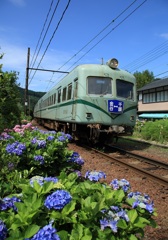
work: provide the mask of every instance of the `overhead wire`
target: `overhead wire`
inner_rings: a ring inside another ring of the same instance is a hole
[[[41,43],[38,51],[35,59],[34,62],[33,67],[35,63],[35,61],[36,61],[38,56],[43,44],[49,29],[51,25],[51,23],[55,14],[57,9],[60,2],[60,0],[58,0],[55,7],[52,15],[49,22],[46,30]],[[36,71],[35,71],[29,83],[29,85],[35,75],[36,73]]]
[[[44,23],[41,31],[40,36],[37,43],[33,56],[31,61],[30,66],[34,67],[35,61],[33,62],[37,49],[39,45],[40,41],[42,37],[42,35],[44,31],[46,24],[48,20],[49,15],[51,11],[53,3],[54,0],[51,0],[51,2],[47,15]],[[30,73],[31,75],[31,70]]]
[[[102,41],[113,31],[120,25],[136,11],[148,0],[145,0],[140,4],[130,13],[121,21],[111,30],[105,35],[95,44],[86,52],[75,62],[65,71],[68,71],[75,65],[86,55]],[[109,26],[115,21],[113,19],[110,23],[93,38],[83,47],[77,52],[78,53],[74,55],[71,59],[66,62],[66,63],[68,62],[75,56],[80,52],[87,46],[98,36]],[[133,5],[136,1],[135,1],[131,4],[115,18],[115,20],[125,12],[129,7]],[[61,66],[58,70],[60,70],[65,64]],[[53,74],[52,77],[53,79]]]
[[[86,44],[75,54],[67,61],[60,67],[57,69],[59,70],[69,62],[75,57],[85,48],[94,40],[102,33],[113,23],[124,13],[138,0],[135,0],[116,17],[107,25],[94,37]],[[137,7],[128,15],[119,23],[110,31],[95,44],[73,64],[67,69],[67,71],[69,70],[75,65],[87,54],[95,47],[105,38],[120,25],[129,17],[139,8],[148,0],[145,0]],[[53,74],[51,79],[52,79],[54,74]]]
[[[111,30],[105,35],[95,44],[84,54],[72,65],[67,69],[67,70],[71,69],[75,64],[76,66],[77,61],[78,62],[87,54],[94,48],[102,41],[113,31],[119,26],[128,18],[144,4],[147,0],[144,0],[143,2],[130,13],[121,21]]]
[[[75,54],[60,67],[57,69],[59,70],[63,67],[68,63],[75,57],[83,50],[93,41],[102,33],[112,24],[124,13],[138,0],[135,0],[126,8],[116,17],[108,24],[97,34],[88,42]]]
[[[71,1],[72,0],[68,0],[68,2],[64,10],[58,23],[52,35],[46,48],[37,66],[37,68],[38,70],[38,68],[40,65],[47,51],[49,46],[50,46],[52,40],[56,32],[57,31],[59,26],[62,21],[65,14],[68,8]],[[37,70],[35,71],[33,78],[34,76]],[[31,81],[28,83],[30,84],[32,80],[31,78]]]
[[[165,41],[165,42],[151,50],[145,54],[128,64],[122,67],[123,68],[127,69],[130,72],[132,72],[136,70],[150,62],[155,60],[161,56],[162,56],[168,53],[168,40]]]

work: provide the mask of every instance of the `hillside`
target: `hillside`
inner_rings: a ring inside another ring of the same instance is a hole
[[[30,112],[33,112],[34,107],[37,102],[46,92],[37,92],[30,90],[28,90],[28,101],[30,105]],[[18,87],[20,93],[21,99],[21,103],[23,106],[24,108],[24,103],[25,89],[24,89],[20,87]]]

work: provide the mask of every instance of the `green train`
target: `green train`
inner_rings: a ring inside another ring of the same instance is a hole
[[[79,140],[84,139],[90,142],[95,143],[108,141],[112,141],[117,135],[128,135],[132,134],[136,119],[137,107],[136,84],[136,80],[133,75],[126,71],[118,68],[118,60],[114,58],[109,60],[106,64],[85,64],[77,66],[39,100],[35,106],[34,111],[34,116],[38,123],[48,128],[63,132],[70,133],[75,140]]]

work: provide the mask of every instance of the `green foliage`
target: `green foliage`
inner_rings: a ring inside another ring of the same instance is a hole
[[[144,122],[146,121],[140,122],[142,121],[137,121],[135,129],[135,135],[138,131],[138,136],[144,139],[145,140],[155,141],[161,143],[167,143],[168,141],[168,119],[161,119],[163,120],[148,121]]]
[[[155,211],[150,203],[143,203],[137,202],[136,208],[134,205],[136,200],[129,197],[129,186],[126,190],[122,187],[124,182],[113,189],[112,185],[108,185],[105,181],[95,181],[78,174],[73,171],[81,169],[80,161],[81,157],[77,154],[67,150],[68,140],[70,136],[59,132],[45,132],[34,129],[30,123],[23,127],[15,126],[14,131],[1,135],[1,153],[0,158],[1,170],[0,183],[1,196],[0,203],[0,218],[8,228],[7,237],[2,239],[13,240],[21,240],[30,239],[46,225],[51,224],[53,228],[57,230],[56,234],[63,240],[105,240],[109,239],[114,240],[123,240],[127,239],[134,240],[142,239],[144,235],[144,230],[146,226],[157,227],[152,217],[156,215]],[[59,198],[47,198],[56,193],[61,190],[71,195],[70,201],[66,202],[66,197],[64,196],[61,203],[61,193],[59,192]],[[14,206],[6,208],[7,204],[3,198],[8,197],[8,200],[14,197],[20,200],[14,202]],[[44,156],[44,162],[33,158],[37,155]],[[78,162],[75,162],[75,156],[78,156]],[[146,207],[148,204],[150,206],[151,212]],[[116,213],[112,207],[119,209]],[[109,220],[108,226],[104,226],[104,221],[106,224]],[[52,180],[45,180],[45,176],[51,179]],[[54,183],[53,178],[58,179]],[[56,203],[57,208],[54,207]],[[2,233],[0,227],[0,234]]]
[[[30,90],[28,90],[28,100],[29,98],[28,104],[29,104],[28,108],[28,112],[29,112],[32,117],[33,115],[33,113],[34,107],[37,102],[46,92],[37,92]],[[20,87],[18,87],[18,89],[20,93],[21,100],[21,104],[24,110],[25,94],[25,89],[24,89]]]
[[[154,77],[153,72],[148,72],[150,71],[146,70],[142,72],[135,72],[134,75],[136,79],[137,85],[137,89],[139,89],[145,85],[153,81],[154,81]]]
[[[19,95],[17,84],[16,82],[18,77],[18,73],[14,72],[3,72],[2,69],[2,65],[0,65],[0,132],[2,132],[4,128],[10,128],[14,126],[20,119],[20,111],[19,104],[20,100]],[[4,55],[1,55],[1,59],[2,57]]]

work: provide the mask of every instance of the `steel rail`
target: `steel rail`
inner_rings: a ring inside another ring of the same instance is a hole
[[[130,164],[119,159],[115,157],[113,157],[94,148],[91,148],[87,146],[87,148],[89,148],[94,151],[109,159],[119,163],[125,166],[128,166],[134,170],[135,170],[142,174],[157,182],[158,183],[159,183],[164,186],[168,187],[168,179],[165,178],[154,174],[142,169]]]
[[[168,163],[159,161],[160,160],[153,159],[147,158],[149,157],[142,156],[138,154],[133,153],[123,149],[116,146],[112,146],[108,145],[107,146],[113,149],[115,149],[126,154],[144,162],[145,162],[161,167],[165,169],[168,169]]]

